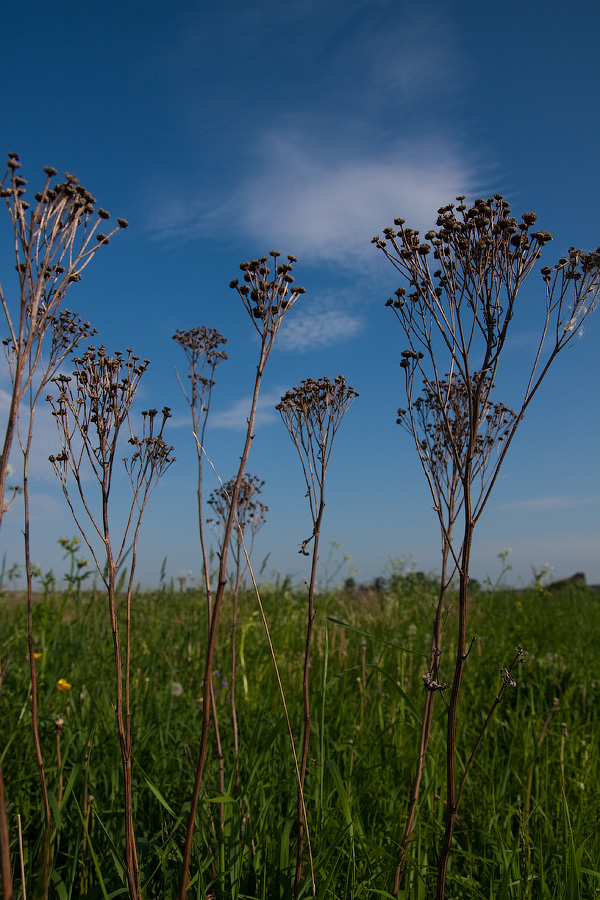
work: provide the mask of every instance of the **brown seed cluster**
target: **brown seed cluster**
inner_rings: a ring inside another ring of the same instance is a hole
[[[236,507],[236,521],[238,532],[243,536],[249,530],[254,537],[266,520],[267,506],[258,499],[258,495],[262,492],[265,482],[255,476],[245,473],[241,482]],[[215,518],[206,519],[208,523],[218,525],[220,532],[224,530],[229,514],[230,506],[235,486],[236,479],[232,478],[211,493],[207,504],[212,508]]]
[[[467,298],[475,296],[478,282],[509,275],[509,282],[522,281],[540,255],[540,249],[553,238],[549,231],[532,229],[538,215],[532,212],[523,212],[520,223],[512,214],[508,203],[499,193],[486,200],[478,199],[469,209],[463,202],[464,196],[458,197],[459,205],[450,204],[438,210],[437,228],[426,233],[424,242],[418,230],[405,227],[405,219],[394,219],[395,228],[389,227],[383,230],[384,239],[377,235],[371,241],[401,270],[408,274],[413,291],[409,292],[401,288],[395,292],[395,299],[389,298],[385,304],[400,310],[407,301],[418,302],[426,291],[432,291],[438,298],[451,291],[463,290]],[[587,254],[572,247],[568,255],[560,259],[553,270],[568,280],[578,280],[600,267],[600,249]],[[441,266],[432,274],[437,286],[432,288],[423,261],[431,253]],[[544,281],[552,280],[552,269],[545,267],[541,270]]]
[[[34,195],[35,205],[26,201],[27,181],[16,172],[22,166],[16,153],[9,153],[6,171],[0,183],[0,197],[4,198],[15,234],[17,258],[15,267],[19,277],[22,298],[26,298],[36,317],[39,310],[52,310],[61,302],[70,284],[80,281],[82,271],[100,246],[108,243],[114,232],[129,225],[125,219],[119,219],[117,226],[107,234],[96,228],[111,216],[102,208],[96,209],[96,198],[80,184],[74,175],[67,173],[63,182],[51,183],[57,172],[53,167],[45,167],[46,180],[43,189]]]
[[[142,360],[129,349],[110,356],[102,345],[97,349],[91,345],[82,357],[73,359],[75,370],[72,376],[60,375],[52,379],[60,391],[57,397],[46,396],[56,420],[62,448],[61,453],[48,457],[67,495],[67,469],[75,475],[79,490],[83,490],[80,472],[82,463],[86,458],[108,498],[121,427],[130,421],[130,411],[140,381],[150,361]],[[157,427],[158,409],[142,410],[143,423],[141,438],[130,430],[129,444],[134,448],[131,457],[123,460],[134,490],[134,498],[138,497],[141,491],[144,497],[140,510],[160,478],[174,461],[173,448],[166,443],[163,437],[163,428],[172,414],[168,406],[161,410],[161,425]]]
[[[457,197],[458,205],[450,204],[439,209],[435,229],[428,231],[422,240],[419,231],[405,226],[405,220],[398,218],[393,221],[395,226],[384,229],[382,238],[378,235],[371,240],[409,280],[409,290],[400,287],[385,304],[401,312],[408,302],[410,308],[402,314],[409,317],[411,305],[442,307],[447,296],[450,303],[457,295],[474,309],[483,329],[498,327],[522,282],[540,256],[540,250],[553,238],[549,232],[532,228],[538,216],[531,212],[523,213],[520,223],[511,213],[510,206],[499,193],[486,200],[479,199],[469,208],[464,203],[464,196]],[[503,288],[508,294],[507,304],[500,304],[497,297]],[[432,274],[427,259],[430,254],[439,266]]]
[[[527,212],[522,215],[520,224],[512,215],[509,204],[499,193],[487,200],[477,199],[469,209],[463,202],[464,196],[458,197],[459,205],[451,204],[438,209],[437,231],[433,229],[426,233],[423,241],[418,230],[405,227],[405,220],[398,218],[393,221],[396,228],[388,227],[383,232],[385,239],[376,236],[371,241],[384,251],[389,240],[400,259],[407,261],[416,256],[424,257],[433,251],[433,257],[452,270],[458,260],[469,258],[475,266],[485,266],[502,255],[513,263],[527,255],[535,255],[545,243],[552,240],[552,235],[546,231],[535,231],[531,229],[537,218],[535,213]]]
[[[228,341],[215,329],[201,326],[186,331],[178,329],[172,338],[183,348],[188,360],[190,372],[188,376],[191,382],[192,387],[191,406],[196,407],[200,398],[202,407],[206,393],[215,385],[212,379],[215,370],[219,364],[228,358],[227,354],[218,348]],[[208,379],[204,373],[207,368],[209,373]]]
[[[96,434],[98,441],[92,443],[93,456],[101,467],[107,465],[121,426],[128,417],[139,382],[149,363],[148,359],[142,361],[128,349],[125,356],[120,350],[110,357],[103,346],[97,348],[90,346],[83,356],[72,360],[76,368],[72,376],[60,375],[53,379],[60,392],[56,398],[50,395],[46,398],[50,403],[60,431],[64,432],[69,416],[73,418],[81,434],[89,438],[90,434]]]
[[[339,375],[332,383],[328,377],[303,379],[302,384],[285,393],[277,407],[285,421],[297,423],[298,427],[307,427],[316,434],[324,433],[329,425],[336,427],[349,406],[358,393],[351,387],[347,385],[343,376]]]
[[[300,457],[307,486],[313,524],[316,524],[322,501],[324,481],[336,432],[346,412],[358,394],[353,388],[347,385],[343,376],[339,375],[333,382],[327,377],[303,380],[300,385],[287,392],[276,407],[280,414]],[[306,554],[305,547],[307,542],[303,542],[301,553]]]
[[[176,459],[172,454],[174,448],[166,443],[162,435],[165,424],[171,416],[170,408],[165,406],[160,413],[162,417],[158,432],[154,429],[159,411],[152,409],[142,411],[143,423],[143,429],[141,438],[136,435],[130,437],[129,442],[135,449],[130,459],[124,461],[128,473],[135,489],[138,485],[158,479],[162,476]]]
[[[65,180],[51,185],[51,179],[57,175],[57,170],[48,166],[43,168],[47,178],[46,183],[42,191],[36,193],[34,198],[38,204],[32,215],[32,225],[37,224],[48,211],[59,210],[63,220],[63,225],[82,216],[89,217],[95,213],[100,220],[108,220],[111,214],[102,208],[95,210],[96,198],[80,184],[77,178],[71,173],[65,173]],[[22,166],[17,154],[10,152],[7,164],[7,171],[0,185],[0,196],[10,202],[16,214],[30,208],[29,204],[23,200],[26,190],[27,180],[15,174],[17,169]],[[128,222],[124,219],[118,219],[119,228],[128,228]]]
[[[452,203],[439,209],[435,228],[427,232],[423,240],[418,230],[407,227],[404,219],[399,218],[372,241],[408,281],[408,288],[399,287],[386,303],[395,313],[413,346],[403,354],[402,367],[411,369],[411,359],[420,360],[415,343],[429,350],[432,328],[441,334],[449,347],[457,348],[454,328],[462,330],[465,352],[472,355],[478,339],[488,351],[486,365],[495,363],[504,344],[518,291],[540,257],[542,248],[553,238],[549,231],[535,229],[537,215],[526,211],[519,222],[512,214],[508,203],[499,193],[486,200],[478,199],[469,208],[464,202],[464,196],[457,197],[458,205]],[[600,249],[587,253],[574,247],[552,268],[545,266],[540,271],[546,286],[546,315],[557,317],[556,352],[560,349],[580,327],[595,304],[600,290]],[[436,261],[436,266],[429,266],[430,256]],[[467,312],[471,317],[471,325],[466,320]]]
[[[96,329],[91,326],[90,322],[81,320],[79,316],[69,310],[65,309],[51,316],[50,323],[52,337],[51,358],[64,358],[66,354],[83,342],[96,334]]]
[[[294,256],[288,255],[286,263],[277,264],[277,260],[282,255],[277,251],[270,251],[268,256],[241,263],[240,268],[244,273],[244,284],[240,285],[237,278],[230,283],[230,288],[237,290],[258,332],[262,335],[274,335],[278,329],[283,316],[301,294],[305,293],[305,289],[294,285],[293,264],[297,261]],[[267,264],[270,256],[273,269]]]
[[[469,389],[460,375],[447,376],[435,384],[425,383],[423,394],[412,403],[412,419],[405,409],[399,409],[397,422],[416,437],[421,458],[427,468],[434,476],[437,486],[447,486],[452,481],[453,471],[463,475],[468,458],[470,462],[472,478],[485,473],[489,457],[494,448],[504,441],[514,427],[517,418],[516,413],[500,402],[492,403],[490,397],[494,386],[488,373],[476,372],[471,375]],[[473,425],[473,411],[477,416]]]

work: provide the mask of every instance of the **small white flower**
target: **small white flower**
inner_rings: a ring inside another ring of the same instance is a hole
[[[183,693],[183,689],[182,685],[178,682],[174,681],[171,686],[171,692],[173,697],[180,697]]]

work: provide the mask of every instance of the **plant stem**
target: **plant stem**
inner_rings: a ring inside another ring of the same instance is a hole
[[[39,736],[38,723],[38,708],[37,675],[35,663],[35,647],[33,629],[33,578],[31,566],[30,551],[28,472],[29,449],[31,441],[31,429],[30,427],[27,451],[24,455],[23,472],[24,520],[24,540],[27,592],[27,617],[29,660],[31,683],[32,713],[31,725],[44,814],[44,837],[42,843],[42,857],[40,872],[42,896],[46,899],[48,895],[48,884],[50,872],[50,842],[51,818],[44,764]]]
[[[227,560],[240,489],[251,446],[259,392],[268,353],[266,336],[262,337],[260,357],[256,375],[245,443],[235,484],[232,494],[222,545],[217,587],[214,599],[208,639],[203,687],[203,714],[200,744],[195,780],[191,800],[185,841],[183,850],[179,899],[185,900],[187,894],[192,846],[198,802],[203,782],[206,761],[211,715],[212,676],[219,616],[227,583]]]
[[[2,765],[2,756],[0,753],[0,859],[2,879],[3,898],[10,898],[13,896],[12,884],[12,876],[10,852],[10,835],[8,822]],[[11,653],[5,666],[0,669],[0,693],[3,680],[12,655]]]
[[[298,897],[301,880],[302,864],[305,836],[305,808],[304,789],[309,749],[311,712],[310,707],[309,677],[310,673],[310,656],[314,616],[314,597],[320,531],[324,508],[324,470],[321,479],[321,498],[318,512],[315,522],[310,582],[308,590],[307,619],[303,675],[303,695],[304,723],[302,749],[299,781],[297,791],[297,821],[298,831],[296,865],[294,884],[294,900]],[[315,887],[313,879],[313,896],[315,896]]]
[[[456,659],[451,693],[448,705],[446,768],[447,785],[446,790],[446,819],[444,836],[438,860],[438,869],[436,893],[436,900],[444,900],[448,865],[454,829],[458,812],[457,797],[456,755],[457,747],[457,719],[459,698],[467,655],[466,650],[466,636],[468,605],[469,566],[474,526],[471,520],[470,497],[470,474],[468,470],[465,476],[465,526],[462,550],[459,590],[459,615]]]
[[[420,733],[419,752],[416,771],[411,788],[409,800],[407,820],[397,855],[392,894],[397,895],[401,887],[408,858],[408,847],[414,828],[418,800],[431,732],[436,690],[426,690],[425,701]],[[434,681],[438,682],[439,659],[441,652],[441,624],[444,600],[447,588],[446,582],[449,551],[449,541],[451,534],[451,528],[447,539],[443,542],[440,590],[432,632],[432,651],[430,661],[430,672]]]

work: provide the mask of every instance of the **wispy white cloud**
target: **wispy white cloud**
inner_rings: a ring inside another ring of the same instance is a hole
[[[251,405],[251,395],[247,395],[233,402],[228,409],[220,411],[215,409],[211,414],[208,424],[209,428],[240,430],[246,429]],[[255,428],[277,421],[278,416],[275,407],[280,401],[285,390],[279,389],[263,393],[259,398],[255,422]]]
[[[432,226],[438,207],[471,187],[472,176],[466,159],[446,141],[441,151],[437,140],[421,141],[417,144],[398,144],[392,149],[380,154],[357,151],[340,153],[323,146],[311,145],[301,135],[292,132],[265,134],[262,141],[262,167],[237,190],[236,205],[246,229],[252,236],[283,245],[296,255],[323,261],[334,261],[348,267],[363,269],[366,261],[377,258],[377,253],[370,243],[372,237],[399,215],[420,228]]]
[[[256,165],[251,174],[241,178],[228,197],[209,207],[205,199],[171,197],[162,208],[160,223],[152,227],[158,237],[189,236],[219,232],[232,220],[253,240],[293,253],[306,262],[332,262],[354,271],[363,271],[378,262],[378,254],[369,241],[399,214],[414,226],[425,229],[434,224],[437,208],[461,193],[468,193],[472,187],[473,175],[466,156],[446,140],[443,151],[439,149],[437,140],[401,145],[378,156],[347,148],[343,156],[318,141],[312,144],[292,129],[286,132],[268,133],[260,137]]]
[[[149,214],[149,230],[159,238],[209,236],[231,233],[231,227],[260,246],[272,246],[300,257],[303,263],[334,263],[356,273],[375,269],[380,256],[369,241],[398,215],[419,229],[432,227],[439,206],[475,189],[477,159],[464,140],[460,121],[449,128],[445,98],[458,93],[465,77],[456,53],[458,37],[453,27],[439,12],[408,11],[401,17],[364,15],[365,0],[359,0],[353,12],[346,7],[342,20],[349,22],[361,16],[361,28],[340,27],[340,15],[329,15],[313,1],[292,10],[291,42],[317,12],[324,30],[312,38],[314,92],[293,94],[297,102],[280,109],[275,126],[246,116],[245,108],[238,111],[245,122],[243,143],[235,139],[224,148],[209,177],[190,190],[190,180],[178,190],[171,182],[160,197],[154,182],[151,189],[160,214]],[[275,34],[281,28],[278,16]]]
[[[362,317],[338,308],[314,309],[314,304],[298,312],[290,319],[285,320],[280,331],[277,345],[279,349],[301,352],[322,348],[355,336],[361,331],[363,323]]]
[[[517,510],[525,512],[538,512],[568,509],[588,505],[594,503],[598,503],[598,497],[580,497],[578,498],[566,496],[555,495],[551,496],[535,498],[528,500],[498,505],[496,509],[509,510]]]

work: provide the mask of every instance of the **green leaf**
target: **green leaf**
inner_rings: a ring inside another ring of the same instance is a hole
[[[327,617],[327,621],[337,624],[360,635],[379,643],[385,644],[399,650],[427,659],[428,655],[399,645],[395,643],[368,633],[336,618],[332,617]]]

